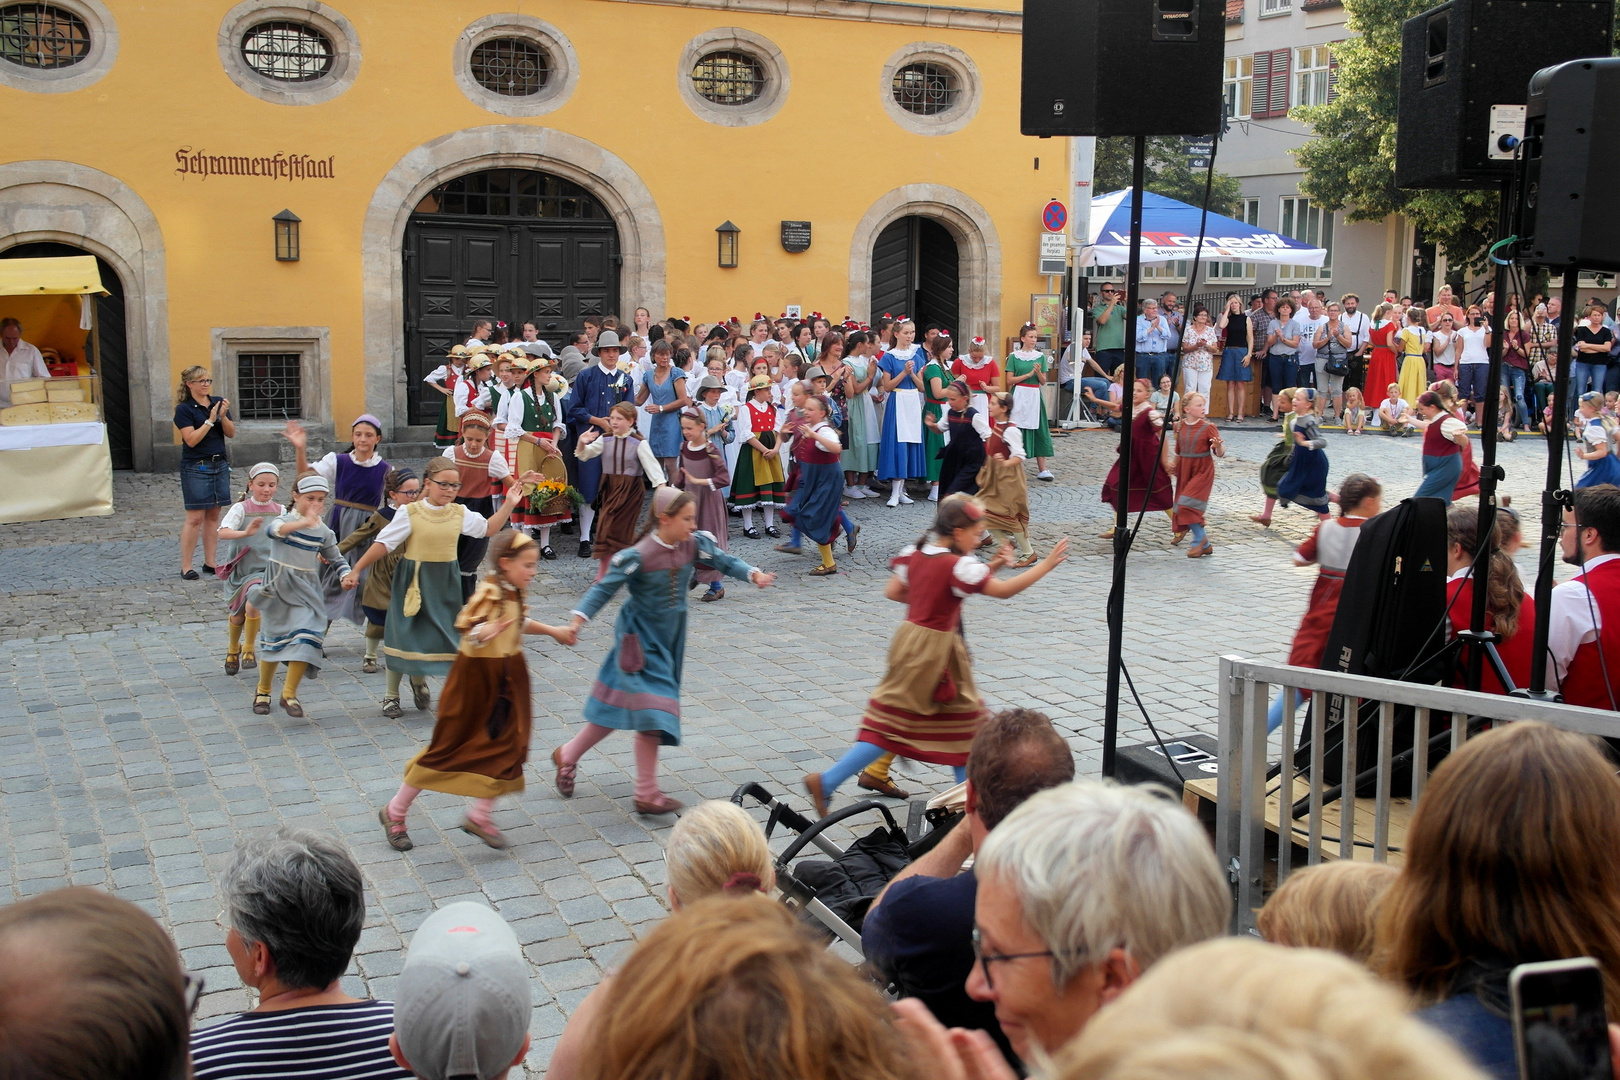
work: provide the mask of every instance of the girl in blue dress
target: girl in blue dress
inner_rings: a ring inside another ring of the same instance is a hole
[[[681,410],[692,405],[685,386],[685,373],[672,365],[672,346],[665,340],[653,344],[651,351],[653,366],[644,379],[636,399],[636,403],[652,415],[647,441],[666,474],[673,470],[680,455],[681,436],[679,417]]]
[[[913,501],[904,493],[905,480],[927,476],[922,422],[924,385],[922,373],[927,361],[926,353],[915,343],[916,326],[908,320],[895,325],[895,345],[877,360],[879,390],[888,396],[883,418],[876,477],[891,484],[890,508]]]
[[[688,611],[687,598],[696,563],[763,588],[772,584],[774,577],[723,551],[712,535],[697,530],[697,505],[691,493],[661,486],[654,494],[649,526],[635,544],[614,554],[605,576],[589,589],[573,614],[572,628],[576,633],[622,588],[629,590],[615,622],[615,643],[602,664],[584,710],[586,724],[570,742],[552,752],[557,791],[565,798],[574,793],[577,765],[584,753],[614,730],[634,731],[637,774],[634,802],[638,814],[673,814],[683,804],[661,792],[657,782],[657,758],[659,746],[680,744],[680,693]]]
[[[1620,485],[1620,460],[1616,456],[1616,443],[1613,422],[1603,417],[1604,395],[1596,390],[1580,395],[1575,424],[1578,436],[1575,455],[1588,462],[1585,471],[1575,484],[1576,489],[1600,484]]]
[[[1295,503],[1315,512],[1323,519],[1329,518],[1329,500],[1326,488],[1329,468],[1328,456],[1325,452],[1326,440],[1322,437],[1319,419],[1314,412],[1311,396],[1304,388],[1296,390],[1294,397],[1294,413],[1290,437],[1294,447],[1287,471],[1277,486],[1278,499],[1285,505]]]

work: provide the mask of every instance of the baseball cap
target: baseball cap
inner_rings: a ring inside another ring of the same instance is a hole
[[[532,1008],[529,984],[529,965],[513,932],[500,916],[486,906],[470,902],[448,904],[428,917],[412,937],[395,996],[395,1034],[401,1053],[417,1076],[430,1080],[470,1077],[489,1080],[507,1070],[522,1049],[529,1027]]]

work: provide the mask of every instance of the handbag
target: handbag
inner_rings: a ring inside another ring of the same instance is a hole
[[[1342,376],[1347,375],[1349,370],[1348,355],[1343,351],[1342,347],[1330,342],[1319,351],[1319,356],[1326,357],[1322,368],[1326,374],[1334,376]]]

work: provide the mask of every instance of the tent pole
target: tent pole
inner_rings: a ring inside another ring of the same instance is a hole
[[[1133,142],[1131,232],[1127,273],[1127,297],[1123,317],[1125,321],[1123,387],[1113,543],[1114,557],[1111,588],[1106,609],[1109,638],[1101,774],[1106,778],[1115,775],[1118,734],[1123,635],[1123,619],[1127,559],[1131,537],[1129,522],[1131,482],[1131,437],[1134,418],[1132,404],[1136,374],[1136,314],[1138,305],[1143,212],[1146,135],[1136,135]]]

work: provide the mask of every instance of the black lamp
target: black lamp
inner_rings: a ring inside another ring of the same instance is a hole
[[[273,216],[275,241],[275,256],[278,261],[298,261],[300,257],[300,218],[287,208]]]
[[[728,219],[716,229],[718,236],[718,265],[722,268],[736,268],[738,264],[738,236],[741,230]]]

